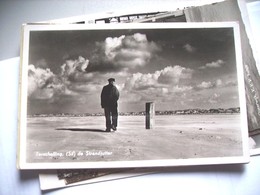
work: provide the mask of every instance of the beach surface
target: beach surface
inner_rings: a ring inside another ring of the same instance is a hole
[[[240,114],[218,114],[214,115],[176,115],[156,116],[154,129],[145,129],[145,116],[119,116],[119,125],[116,132],[105,132],[105,116],[76,117],[40,117],[27,119],[27,143],[26,148],[27,154],[27,162],[69,162],[116,161],[149,160],[172,159],[206,158],[211,157],[229,157],[242,155],[242,140],[240,126]]]

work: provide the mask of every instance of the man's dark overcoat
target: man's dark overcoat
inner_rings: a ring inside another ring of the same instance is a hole
[[[116,86],[108,84],[109,85],[104,86],[101,93],[101,106],[102,108],[111,107],[117,107],[117,102],[119,98],[119,92],[117,88],[116,87]]]

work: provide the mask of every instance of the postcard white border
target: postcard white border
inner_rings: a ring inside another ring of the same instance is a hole
[[[240,38],[239,31],[239,24],[235,22],[213,22],[209,23],[202,22],[198,23],[139,23],[117,24],[87,24],[43,25],[23,25],[21,54],[21,64],[20,68],[21,76],[20,86],[19,125],[18,123],[19,134],[17,166],[21,169],[54,169],[77,168],[111,168],[134,167],[149,167],[172,166],[202,165],[248,163],[249,159],[248,132],[247,119],[246,104],[244,79],[239,78],[244,78],[243,69]],[[26,162],[26,133],[27,121],[26,123],[27,115],[27,85],[28,81],[27,78],[28,70],[27,72],[28,61],[29,35],[30,31],[48,31],[53,30],[57,31],[62,30],[92,30],[123,29],[168,29],[172,28],[176,29],[181,28],[220,28],[222,27],[233,27],[234,29],[235,44],[238,85],[239,87],[240,105],[241,127],[243,154],[237,157],[225,157],[203,158],[160,160],[123,161],[103,162],[76,162],[64,163],[66,162],[58,163],[30,163]]]

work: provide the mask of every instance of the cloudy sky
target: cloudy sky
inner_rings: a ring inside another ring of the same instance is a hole
[[[233,30],[229,28],[202,28],[200,29],[157,29],[93,30],[47,31],[30,31],[29,65],[28,70],[28,114],[41,113],[93,113],[103,112],[100,105],[100,94],[103,86],[107,84],[107,79],[113,76],[116,80],[116,84],[120,92],[119,112],[141,111],[145,110],[145,102],[154,101],[156,105],[156,110],[173,110],[193,108],[226,108],[239,106]]]

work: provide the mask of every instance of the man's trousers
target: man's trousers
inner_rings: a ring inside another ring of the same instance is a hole
[[[115,127],[116,129],[118,122],[118,113],[117,106],[113,106],[115,107],[106,107],[104,108],[106,121],[106,128],[108,129],[112,129],[110,128]]]

